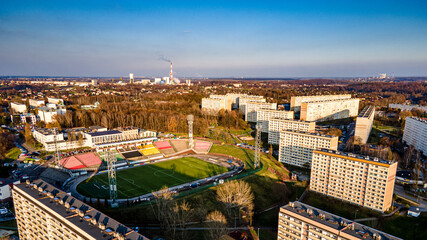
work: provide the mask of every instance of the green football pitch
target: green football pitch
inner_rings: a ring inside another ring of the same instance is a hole
[[[118,198],[130,198],[138,196],[158,190],[165,186],[171,187],[223,173],[228,171],[226,167],[221,166],[214,164],[192,157],[186,157],[152,164],[148,164],[137,167],[117,171],[117,186]],[[88,197],[99,198],[109,198],[108,183],[108,174],[101,174],[95,176],[90,179],[85,181],[78,185],[77,191],[83,195]]]

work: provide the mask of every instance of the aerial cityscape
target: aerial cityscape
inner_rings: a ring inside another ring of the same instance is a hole
[[[369,239],[374,240],[427,239],[427,2],[421,1],[255,1],[11,1],[5,0],[0,7],[0,239],[211,240],[336,240]]]

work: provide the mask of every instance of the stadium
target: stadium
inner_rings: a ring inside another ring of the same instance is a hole
[[[204,185],[214,183],[230,177],[241,172],[244,168],[244,163],[230,156],[209,153],[212,143],[207,141],[195,140],[193,148],[190,148],[188,140],[178,139],[157,141],[152,143],[135,147],[125,148],[116,148],[112,151],[116,154],[117,161],[116,168],[117,192],[119,200],[135,200],[139,199],[150,200],[151,193],[159,190],[165,186],[176,192],[184,191]],[[80,154],[61,159],[60,164],[71,171],[93,171],[93,173],[80,178],[74,184],[75,193],[82,198],[86,198],[109,199],[109,183],[103,151]]]

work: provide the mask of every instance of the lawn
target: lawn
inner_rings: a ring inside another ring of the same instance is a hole
[[[172,187],[178,185],[226,172],[229,171],[225,167],[206,162],[202,160],[192,157],[186,157],[178,159],[151,164],[144,165],[140,167],[136,167],[118,171],[117,170],[118,198],[131,198],[158,190],[164,186]],[[80,184],[77,188],[78,192],[88,197],[103,198],[109,197],[108,186],[108,178],[107,174],[101,174],[95,176],[89,180]]]
[[[4,162],[5,161],[6,162],[10,162],[18,159],[18,158],[21,153],[20,149],[16,147],[11,149],[6,153],[5,158]]]

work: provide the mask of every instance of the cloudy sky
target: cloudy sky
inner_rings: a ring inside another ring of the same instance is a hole
[[[87,76],[125,76],[132,72],[137,76],[168,76],[169,64],[163,59],[171,59],[174,64],[174,70],[178,76],[197,77],[335,77],[370,76],[384,73],[400,76],[427,76],[427,1],[317,1],[304,0],[298,1],[141,1],[47,1],[32,1],[0,0],[0,75]]]

